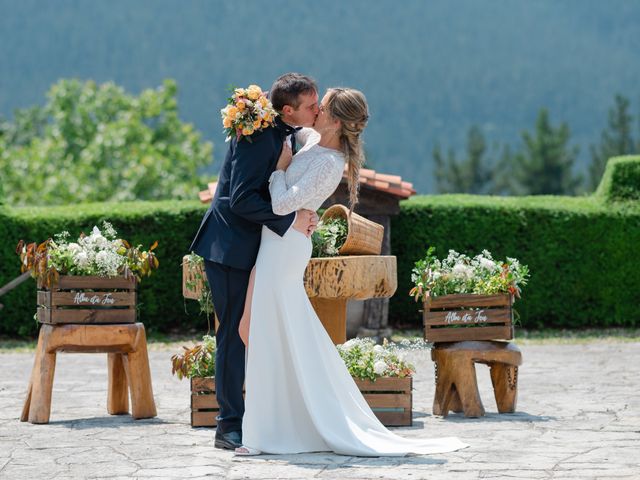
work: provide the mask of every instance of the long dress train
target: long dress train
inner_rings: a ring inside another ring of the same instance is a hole
[[[409,453],[426,454],[450,452],[467,446],[456,438],[420,439],[406,439],[387,430],[375,416],[361,394],[316,314],[305,292],[303,281],[304,272],[311,255],[311,240],[301,233],[291,228],[282,238],[263,226],[261,244],[257,260],[247,358],[245,414],[243,422],[243,445],[268,453],[279,454],[324,451],[353,456],[401,456]]]

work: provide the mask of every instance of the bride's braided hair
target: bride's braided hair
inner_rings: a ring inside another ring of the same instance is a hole
[[[368,108],[365,96],[358,90],[347,88],[329,88],[328,92],[329,96],[327,104],[328,112],[332,117],[341,121],[341,129],[339,133],[341,146],[348,166],[348,182],[350,214],[358,202],[359,178],[359,172],[364,162],[363,141],[361,135],[366,126],[368,119]]]

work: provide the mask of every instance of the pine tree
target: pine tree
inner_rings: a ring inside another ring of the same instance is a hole
[[[541,109],[537,117],[535,133],[523,132],[522,136],[524,144],[523,150],[514,155],[513,176],[515,184],[512,193],[528,195],[570,195],[576,193],[582,181],[581,177],[574,175],[572,170],[579,151],[578,147],[569,147],[570,130],[565,122],[554,128],[549,119],[549,113],[547,109]]]
[[[590,146],[592,160],[589,166],[589,186],[591,190],[595,190],[599,184],[607,162],[609,158],[621,155],[625,155],[634,153],[634,143],[631,132],[633,121],[632,115],[628,112],[630,104],[630,100],[619,94],[615,96],[615,105],[608,111],[608,126],[602,131],[600,144],[596,146],[592,145]]]
[[[481,194],[486,193],[490,190],[492,177],[490,169],[486,164],[485,154],[487,150],[486,142],[479,126],[473,126],[468,130],[466,146],[466,158],[458,160],[453,150],[449,149],[445,160],[439,145],[434,148],[433,155],[436,167],[435,171],[438,193],[458,193]]]

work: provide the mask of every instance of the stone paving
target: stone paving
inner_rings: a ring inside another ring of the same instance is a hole
[[[444,419],[430,415],[434,389],[433,367],[427,352],[414,354],[418,369],[414,394],[414,427],[393,429],[406,437],[458,436],[471,447],[451,454],[397,458],[363,458],[339,456],[327,453],[236,458],[230,452],[214,449],[212,429],[192,429],[189,425],[189,383],[170,376],[170,351],[150,351],[150,357],[158,415],[156,419],[135,421],[129,416],[109,416],[106,412],[106,355],[58,354],[50,425],[34,425],[18,422],[32,363],[32,353],[0,353],[3,367],[0,382],[0,479],[154,479],[220,478],[229,479],[456,479],[516,478],[527,479],[640,479],[640,343],[595,342],[584,344],[522,344],[524,363],[520,370],[518,413],[499,416],[493,400],[488,367],[478,365],[479,388],[488,415],[479,419],[468,419],[456,414]]]

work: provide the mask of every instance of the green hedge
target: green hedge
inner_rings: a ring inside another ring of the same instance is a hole
[[[75,236],[83,230],[88,233],[93,225],[98,225],[104,220],[111,221],[121,237],[148,248],[156,239],[160,242],[156,251],[160,262],[160,268],[151,277],[144,279],[140,286],[141,318],[149,331],[166,331],[174,329],[185,331],[194,329],[201,333],[206,331],[207,319],[198,314],[197,302],[183,301],[181,286],[181,260],[194,236],[206,207],[195,201],[176,202],[137,202],[113,204],[101,203],[63,207],[13,208],[0,207],[0,286],[19,275],[19,259],[15,252],[15,246],[20,239],[40,242],[65,229]],[[0,298],[0,303],[4,303],[4,309],[0,310],[0,334],[11,335],[34,335],[38,328],[33,318],[36,302],[35,280],[30,280]]]
[[[610,201],[636,201],[640,200],[640,156],[623,156],[613,158],[608,161],[602,180],[597,190],[596,194]]]
[[[403,203],[400,215],[392,219],[391,240],[393,253],[398,256],[398,291],[391,301],[390,318],[395,324],[420,323],[419,308],[407,294],[411,286],[410,274],[414,261],[422,256],[427,246],[434,245],[439,256],[444,256],[450,248],[468,254],[475,254],[484,249],[491,251],[495,258],[515,257],[530,267],[531,278],[516,306],[523,326],[534,327],[639,326],[640,319],[640,204],[613,204],[604,202],[598,197],[496,197],[461,195],[418,196]]]
[[[525,327],[640,326],[640,202],[635,201],[640,180],[640,157],[627,157],[610,160],[598,194],[590,197],[496,197],[461,195],[423,196],[402,202],[400,214],[392,219],[391,241],[393,253],[398,256],[398,290],[390,305],[391,323],[420,325],[419,307],[409,296],[411,268],[429,245],[434,245],[441,256],[451,249],[473,255],[484,249],[490,250],[496,258],[516,257],[531,268],[531,279],[516,306]],[[181,261],[196,231],[206,207],[197,202],[143,202],[112,204],[89,204],[67,207],[16,208],[0,207],[0,287],[19,274],[19,262],[14,250],[17,240],[41,241],[64,229],[74,235],[106,220],[111,221],[122,237],[147,247],[157,239],[160,269],[140,286],[141,316],[149,331],[192,330],[204,333],[207,321],[197,313],[197,302],[183,300],[181,293]],[[0,334],[31,335],[35,333],[35,283],[30,281],[0,298],[5,307],[0,313]]]

